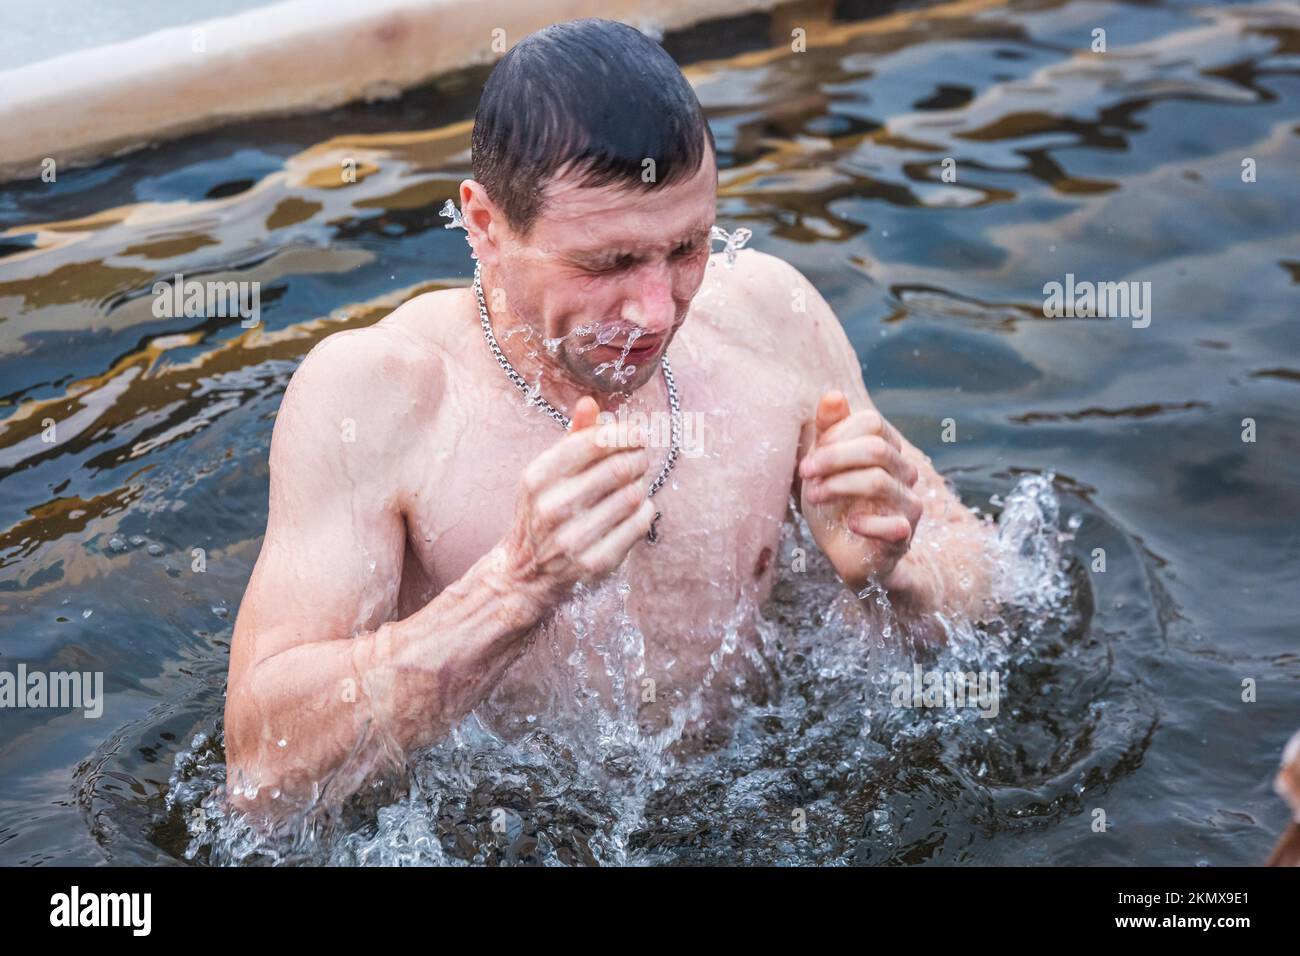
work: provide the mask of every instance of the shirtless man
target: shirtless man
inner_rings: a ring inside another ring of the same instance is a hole
[[[729,696],[755,655],[718,652],[723,631],[752,636],[753,619],[772,588],[779,537],[793,495],[825,557],[854,592],[877,582],[907,615],[979,614],[988,599],[987,530],[952,494],[927,459],[884,420],[867,395],[858,360],[830,307],[796,269],[764,253],[711,256],[717,175],[712,135],[692,89],[663,48],[628,26],[591,19],[547,28],[523,40],[497,64],[485,87],[472,134],[474,179],[460,184],[462,218],[479,265],[488,325],[509,365],[570,423],[568,430],[524,396],[490,349],[473,288],[420,295],[371,327],[334,334],[311,351],[287,389],[272,440],[270,508],[265,540],[238,615],[230,662],[225,728],[231,800],[245,810],[320,793],[347,795],[407,753],[434,743],[487,698],[543,724],[572,702],[575,666],[611,707],[630,709],[647,731],[663,728],[706,684]],[[683,418],[701,424],[652,499],[647,494],[670,450],[633,426],[632,413],[667,415],[667,358]],[[610,680],[594,655],[610,629],[630,623],[644,638],[644,670],[657,692]],[[613,573],[626,587],[600,587]]]

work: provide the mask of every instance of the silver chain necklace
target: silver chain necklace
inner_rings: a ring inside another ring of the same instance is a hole
[[[535,392],[515,369],[499,346],[492,330],[481,282],[481,263],[476,262],[473,285],[478,307],[481,325],[488,345],[497,362],[511,382],[524,393],[529,404],[536,405],[567,431],[572,421],[540,395],[540,389]],[[649,488],[648,497],[652,498],[663,486],[677,459],[681,442],[681,418],[675,381],[666,353],[660,360],[667,390],[671,423],[671,437],[669,453],[661,470]],[[662,512],[656,511],[646,538],[651,545],[658,540],[657,525]]]

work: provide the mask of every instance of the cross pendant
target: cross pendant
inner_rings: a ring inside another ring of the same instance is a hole
[[[657,530],[657,524],[661,516],[661,512],[656,511],[655,515],[652,521],[651,526],[647,534],[647,539],[648,543],[652,544],[656,543],[658,539]]]

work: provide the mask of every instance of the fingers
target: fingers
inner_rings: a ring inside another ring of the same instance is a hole
[[[845,520],[850,530],[861,536],[895,544],[899,544],[909,541],[914,529],[907,518],[901,515],[872,515],[854,513]]]
[[[576,404],[570,420],[570,432],[576,432],[591,426],[598,421],[599,413],[599,407],[595,399],[589,396],[583,396]]]
[[[655,512],[654,504],[649,498],[643,497],[632,514],[583,552],[579,560],[580,564],[592,574],[599,574],[611,570],[620,564],[634,545],[645,538],[653,520]]]
[[[612,422],[597,424],[594,419],[579,430],[573,431],[535,459],[524,471],[523,482],[526,488],[538,493],[564,478],[578,474],[599,460],[626,449],[644,447],[646,439],[641,430],[625,422]],[[578,404],[571,422],[571,427],[591,417],[584,407],[588,399],[584,398]]]
[[[824,430],[820,429],[816,442],[817,446],[843,441],[850,438],[874,435],[878,435],[894,447],[901,450],[901,438],[895,429],[876,410],[864,410],[839,419]],[[819,405],[819,415],[827,397],[823,396],[823,403]],[[832,392],[827,395],[838,394]]]
[[[570,433],[530,463],[524,471],[516,504],[516,519],[506,542],[513,560],[558,600],[575,582],[593,579],[615,568],[649,529],[654,515],[645,478],[650,459],[643,430],[619,422],[600,423],[596,401],[585,396],[573,408]]]
[[[889,511],[901,514],[914,526],[919,522],[923,512],[923,506],[919,497],[896,477],[882,468],[874,467],[841,472],[816,480],[806,487],[804,494],[810,502],[818,504],[840,499],[867,500],[873,503],[884,505]]]
[[[560,529],[556,534],[556,543],[567,554],[580,556],[614,534],[628,519],[636,515],[643,504],[649,501],[644,490],[633,486],[625,486],[612,492],[586,512]],[[634,539],[627,542],[630,549]],[[619,553],[620,561],[626,551]],[[589,572],[595,569],[584,567]]]
[[[833,390],[824,394],[819,401],[816,412],[816,425],[819,436],[850,415],[850,408],[846,397],[839,390]]]
[[[805,481],[829,476],[842,471],[877,467],[882,468],[910,487],[915,484],[919,476],[917,469],[904,459],[900,450],[880,435],[864,435],[818,446],[806,455],[800,465],[799,474]]]
[[[536,512],[546,526],[555,527],[596,504],[613,492],[626,486],[634,488],[638,496],[645,496],[644,480],[650,461],[648,452],[640,448],[620,449],[574,476],[562,479],[536,497]]]

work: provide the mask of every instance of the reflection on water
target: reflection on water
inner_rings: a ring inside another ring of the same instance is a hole
[[[1009,567],[1006,620],[933,658],[839,599],[823,569],[784,577],[765,616],[762,653],[776,682],[767,704],[741,706],[734,734],[685,758],[598,705],[582,734],[560,726],[502,738],[485,713],[415,762],[400,794],[378,793],[343,820],[303,820],[299,838],[267,846],[209,810],[221,776],[220,723],[230,628],[264,529],[269,429],[290,374],[312,345],[335,330],[369,324],[412,295],[469,279],[463,239],[438,214],[468,170],[468,122],[483,72],[466,73],[397,101],[221,130],[38,183],[0,186],[0,649],[8,663],[105,672],[104,719],[49,711],[6,711],[0,719],[0,861],[673,862],[709,861],[1255,863],[1286,816],[1268,786],[1282,743],[1300,722],[1300,661],[1286,600],[1300,577],[1296,402],[1300,17],[1293,6],[967,1],[808,28],[808,52],[790,53],[788,25],[754,17],[665,39],[688,67],[713,124],[722,168],[718,223],[806,272],[843,319],[878,404],[958,485],[968,502],[1001,510]],[[892,673],[925,667],[1003,672],[1000,715],[889,707]],[[1042,318],[1042,286],[1065,277],[1152,283],[1153,323]],[[187,279],[260,282],[262,325],[245,330],[237,318],[155,318],[150,289],[180,273]],[[606,648],[613,666],[635,666],[639,634]],[[1094,27],[1107,29],[1108,53],[1087,53]],[[1242,678],[1259,682],[1259,703],[1241,704]],[[1090,830],[1098,806],[1114,825],[1104,836]],[[1239,440],[1245,417],[1258,423],[1257,443]],[[957,442],[939,440],[944,418],[957,420]],[[1242,159],[1253,159],[1258,181],[1242,182]],[[339,177],[342,161],[355,160],[356,183]]]

